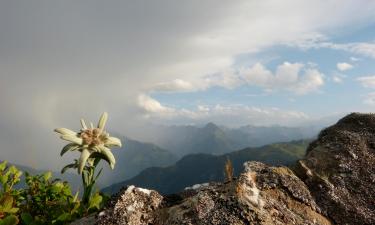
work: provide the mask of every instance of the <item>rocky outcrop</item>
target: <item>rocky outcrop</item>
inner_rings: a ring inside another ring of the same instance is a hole
[[[322,213],[330,218],[337,224],[356,224],[360,225],[371,224],[375,224],[375,114],[363,114],[353,113],[340,120],[337,124],[326,129],[321,132],[317,140],[310,144],[305,159],[299,161],[297,165],[296,172],[307,185],[316,202],[322,210]]]
[[[167,196],[163,198],[154,191],[140,191],[141,189],[131,186],[125,189],[114,198],[110,207],[99,214],[97,224],[105,225],[110,224],[127,224],[184,225],[207,224],[218,225],[273,224],[318,224],[327,225],[332,224],[329,219],[319,213],[320,209],[316,204],[307,187],[291,170],[285,167],[270,167],[258,162],[246,162],[245,170],[238,179],[225,183],[213,183],[201,186],[196,189],[190,189],[175,195]]]
[[[109,205],[108,209],[99,213],[99,219],[97,224],[124,224],[128,225],[153,224],[155,223],[155,219],[158,216],[156,210],[160,207],[163,198],[160,194],[155,191],[130,186],[117,194],[112,200]]]
[[[156,192],[143,189],[132,186],[125,188],[112,198],[111,204],[102,212],[96,216],[96,224],[125,224],[134,225],[143,224],[166,225],[238,225],[253,224],[266,225],[277,224],[281,225],[298,224],[316,225],[343,224],[375,224],[375,116],[368,114],[350,114],[333,126],[322,131],[317,140],[310,145],[306,157],[302,160],[298,161],[294,169],[286,167],[271,167],[259,162],[245,162],[243,173],[237,178],[229,182],[197,185],[180,193],[163,197]]]

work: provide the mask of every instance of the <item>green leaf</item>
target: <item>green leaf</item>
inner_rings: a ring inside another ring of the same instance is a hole
[[[6,195],[1,199],[2,210],[3,212],[7,212],[13,208],[13,204],[14,200],[12,196]]]
[[[64,185],[60,182],[56,182],[58,183],[53,184],[51,188],[51,191],[55,193],[57,193],[61,192],[61,191],[64,187]]]
[[[31,225],[33,222],[33,218],[30,213],[22,213],[21,215],[21,219],[23,223],[27,225]]]
[[[15,173],[15,178],[19,179],[21,177],[23,173],[22,171],[17,171],[16,175]]]
[[[97,174],[94,180],[95,182],[97,180],[101,173],[103,169],[102,167]]]
[[[16,167],[12,165],[9,169],[9,172],[12,174],[17,174],[18,170],[19,171]]]
[[[4,162],[0,163],[0,171],[4,171],[6,169],[7,161],[2,161]]]
[[[60,154],[60,156],[63,156],[66,152],[70,151],[74,151],[78,149],[80,146],[75,143],[71,143],[69,144],[68,144],[64,147],[63,148]]]
[[[66,170],[70,169],[71,168],[77,168],[78,167],[77,163],[72,163],[70,164],[69,164],[64,167],[63,168],[61,171],[62,174],[66,172]]]
[[[0,220],[0,225],[15,225],[19,223],[19,222],[18,218],[14,215],[10,215],[4,218],[5,219]]]
[[[5,175],[0,175],[0,182],[3,186],[4,185],[6,184],[8,180],[8,176],[4,174]]]
[[[57,219],[57,221],[62,221],[63,222],[71,220],[71,215],[68,213],[64,213],[60,215]]]
[[[43,174],[43,178],[46,182],[47,181],[52,177],[52,173],[50,171]]]
[[[100,204],[101,204],[103,199],[101,195],[98,192],[96,193],[90,198],[89,203],[89,209],[95,209],[93,208],[100,209]]]
[[[77,191],[73,198],[73,202],[76,202],[78,198],[79,192],[80,191]]]
[[[93,166],[96,167],[99,163],[101,159],[102,158],[95,157],[91,157],[90,155],[90,158],[95,158]],[[91,155],[92,155],[92,154],[91,153]]]
[[[6,212],[10,214],[16,214],[19,210],[19,208],[12,208],[6,211]]]
[[[86,185],[87,187],[88,181],[89,183],[88,178],[88,173],[85,169],[82,173],[82,179],[85,187]]]

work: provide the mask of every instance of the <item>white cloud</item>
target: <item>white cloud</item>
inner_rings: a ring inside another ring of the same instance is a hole
[[[342,81],[342,78],[336,75],[335,74],[332,78],[332,81],[336,83],[342,83],[343,79]]]
[[[306,94],[310,92],[317,91],[319,87],[324,84],[324,75],[316,69],[316,65],[311,63],[306,64],[285,62],[279,65],[274,74],[261,63],[257,63],[251,67],[247,68],[242,68],[237,70],[229,69],[223,72],[198,78],[191,82],[180,79],[178,79],[168,82],[164,82],[153,85],[148,92],[182,92],[187,91],[191,92],[198,91],[202,91],[214,86],[222,87],[230,89],[243,85],[253,85],[261,87],[268,92],[280,90],[289,91],[296,94]]]
[[[310,40],[306,40],[299,42],[291,43],[290,46],[296,46],[300,48],[305,50],[313,48],[317,49],[320,48],[326,48],[336,50],[340,50],[356,54],[362,56],[371,58],[375,59],[375,42],[364,42],[342,43],[336,43],[324,41],[324,39],[308,39]],[[357,61],[361,59],[355,57],[351,57],[352,62],[353,61]]]
[[[274,75],[273,75],[271,71],[267,70],[267,68],[260,63],[256,63],[255,65],[249,68],[243,69],[240,71],[245,80],[250,84],[265,87],[267,87],[273,84]]]
[[[262,65],[263,64],[258,63],[251,67],[241,71],[241,76],[246,80],[249,85],[254,85],[262,87],[268,90],[285,90],[290,91],[296,94],[305,94],[313,91],[317,91],[319,87],[324,84],[324,75],[316,69],[308,67],[306,65],[299,63],[294,63],[284,62],[283,64],[279,65],[274,73],[273,73]]]
[[[238,126],[246,124],[261,125],[271,125],[278,124],[291,126],[301,124],[309,119],[309,116],[302,112],[290,110],[283,110],[272,107],[268,108],[247,106],[239,104],[227,105],[223,105],[219,104],[215,105],[198,105],[195,110],[179,109],[163,106],[160,102],[145,95],[141,95],[139,98],[139,107],[141,108],[143,117],[154,123],[181,124],[198,124],[210,121],[220,124],[230,126]]]
[[[357,78],[357,81],[359,81],[363,87],[368,88],[375,89],[375,75],[373,76],[366,76]],[[363,97],[363,103],[367,105],[371,105],[371,106],[375,105],[375,92],[371,92],[367,94]]]
[[[334,73],[332,74],[330,78],[332,82],[337,83],[342,83],[344,80],[345,79],[347,78],[347,75],[339,73],[340,72],[334,71]]]
[[[161,82],[151,86],[148,90],[150,92],[160,92],[165,93],[172,92],[170,93],[177,92],[189,92],[202,91],[214,86],[227,88],[228,89],[232,89],[240,85],[241,85],[241,81],[238,75],[236,75],[234,69],[228,69],[221,72],[196,78],[189,81],[181,79],[176,79],[172,81],[165,82]]]
[[[354,62],[360,61],[362,59],[355,57],[350,57],[350,60]]]
[[[166,115],[175,113],[176,110],[172,108],[166,107],[162,105],[156,100],[147,95],[142,94],[138,96],[138,106],[146,112],[149,113],[153,113],[161,115]]]
[[[241,79],[239,74],[233,69],[228,69],[224,71],[219,73],[207,76],[204,77],[202,81],[198,81],[204,83],[207,89],[208,88],[214,86],[223,87],[227,89],[232,89],[238,86],[242,85],[243,81]]]
[[[368,93],[364,98],[363,102],[364,104],[374,106],[375,104],[375,92],[370,92],[372,93]]]
[[[177,92],[194,91],[198,89],[198,87],[196,87],[191,83],[187,81],[180,79],[176,79],[170,82],[164,82],[158,83],[151,88],[152,91],[159,92]]]
[[[375,88],[375,75],[373,76],[366,76],[357,78],[357,81],[359,81],[363,87],[370,88]]]
[[[341,63],[337,63],[336,68],[337,66],[337,69],[341,71],[345,71],[349,70],[353,68],[353,65],[350,64],[345,62],[339,62]]]
[[[365,56],[372,58],[375,58],[375,43],[373,42],[360,42],[358,43],[340,44],[335,45],[336,48],[339,49],[345,50],[350,52]]]

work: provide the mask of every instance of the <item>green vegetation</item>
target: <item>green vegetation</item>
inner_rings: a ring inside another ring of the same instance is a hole
[[[0,225],[10,225],[21,224],[30,225],[65,224],[75,220],[98,210],[103,206],[108,197],[98,193],[98,192],[91,197],[87,205],[81,203],[78,197],[78,192],[73,196],[68,182],[63,182],[57,179],[53,179],[50,172],[39,175],[32,176],[27,173],[22,177],[22,172],[13,166],[7,166],[7,162],[5,161],[0,164]],[[14,185],[20,182],[21,178],[25,179],[26,187],[22,189],[14,189]]]
[[[109,147],[117,146],[121,146],[121,141],[114,137],[110,137],[108,133],[103,130],[108,116],[105,112],[100,119],[97,128],[93,127],[92,122],[90,128],[87,127],[84,120],[81,120],[82,130],[77,133],[65,128],[56,129],[55,131],[61,134],[61,138],[71,142],[62,149],[61,156],[68,151],[79,151],[81,154],[79,159],[75,159],[74,163],[66,165],[61,172],[63,173],[70,168],[75,168],[82,177],[83,185],[83,195],[81,201],[78,196],[78,192],[73,195],[69,184],[58,179],[53,179],[51,172],[33,176],[25,172],[25,176],[22,178],[22,172],[14,166],[8,166],[6,160],[0,164],[0,225],[14,225],[18,224],[33,225],[66,224],[101,209],[108,198],[97,191],[92,195],[97,180],[101,173],[101,169],[96,173],[96,169],[102,159],[108,162],[113,170],[115,163],[115,159]],[[21,189],[15,189],[14,186],[22,181],[25,183],[25,187]]]
[[[9,225],[16,224],[20,221],[16,215],[19,211],[18,202],[21,198],[21,192],[13,189],[13,186],[19,182],[22,174],[15,166],[7,167],[7,162],[0,163],[0,182],[1,186],[0,193],[0,225]]]

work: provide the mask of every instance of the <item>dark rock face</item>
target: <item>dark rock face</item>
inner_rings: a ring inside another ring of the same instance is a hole
[[[118,194],[114,199],[111,207],[99,214],[97,224],[127,224],[131,225],[140,224],[171,225],[194,225],[198,224],[225,225],[268,224],[317,224],[328,225],[332,224],[329,219],[319,213],[320,209],[316,204],[305,184],[296,177],[292,171],[285,167],[270,167],[258,162],[246,162],[245,170],[238,179],[225,183],[212,183],[208,185],[203,185],[197,189],[193,189],[171,196],[166,196],[163,200],[155,191],[150,191],[151,194],[145,194],[146,191],[140,191],[132,186]]]
[[[318,139],[309,146],[305,160],[300,160],[297,166],[297,173],[307,185],[316,202],[321,208],[323,213],[329,217],[337,224],[375,224],[375,115],[371,114],[361,114],[353,113],[341,119],[337,124],[326,129],[321,132]]]
[[[284,225],[296,224],[305,225],[329,225],[333,224],[346,225],[366,225],[375,224],[375,115],[367,114],[350,114],[334,125],[322,131],[317,140],[310,145],[305,159],[298,161],[293,171],[287,167],[271,167],[259,162],[246,162],[244,171],[237,179],[224,183],[212,183],[194,187],[180,193],[163,197],[156,192],[138,188],[131,186],[114,196],[108,208],[96,216],[96,224],[107,225],[123,224],[136,225],[150,224],[157,225],[243,225],[247,224],[262,225],[269,225],[273,224]]]

